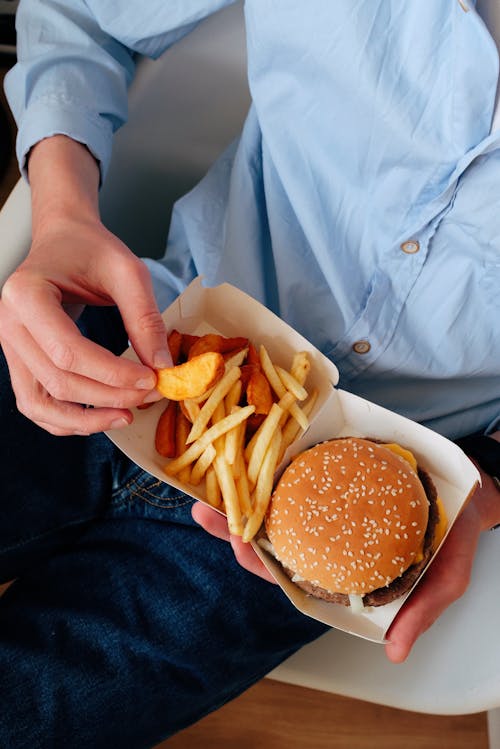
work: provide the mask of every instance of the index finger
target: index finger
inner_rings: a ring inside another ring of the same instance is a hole
[[[31,293],[19,314],[22,322],[40,347],[58,369],[74,373],[116,388],[134,388],[150,390],[156,386],[156,375],[151,369],[140,363],[129,359],[116,356],[104,348],[84,337],[80,332],[77,326],[63,309],[58,294],[40,288]]]

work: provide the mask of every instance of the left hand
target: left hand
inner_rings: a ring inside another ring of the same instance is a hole
[[[399,612],[388,633],[388,643],[385,648],[387,657],[394,663],[404,662],[415,642],[451,604],[463,595],[469,584],[474,558],[481,532],[488,530],[500,522],[500,494],[490,477],[479,469],[481,474],[482,486],[477,489],[469,502],[452,527],[441,550],[422,580]],[[500,442],[500,432],[495,432],[492,437]]]
[[[422,580],[398,614],[388,633],[388,643],[385,648],[387,657],[394,663],[403,662],[408,656],[415,642],[451,604],[463,594],[468,586],[476,550],[481,532],[500,522],[500,495],[491,478],[481,471],[482,486],[477,489],[464,510],[455,522],[441,550]],[[217,537],[230,542],[237,560],[242,567],[270,582],[276,582],[257,556],[250,544],[243,543],[239,537],[230,535],[225,517],[199,501],[193,508],[193,517],[206,531]],[[496,432],[492,437],[500,441],[500,432]]]

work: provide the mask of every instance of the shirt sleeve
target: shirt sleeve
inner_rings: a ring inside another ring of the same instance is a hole
[[[183,3],[167,3],[163,0],[105,0],[21,0],[16,16],[18,62],[6,77],[5,86],[6,94],[18,126],[16,150],[21,172],[27,178],[26,162],[29,151],[39,140],[57,134],[63,134],[86,145],[99,163],[102,181],[106,175],[111,155],[113,133],[127,120],[127,89],[134,75],[136,53],[157,57],[168,47],[195,27],[199,20],[234,0],[187,0]]]

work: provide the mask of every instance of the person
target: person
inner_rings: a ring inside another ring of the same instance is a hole
[[[97,196],[108,169],[113,133],[126,119],[127,92],[138,53],[156,57],[229,0],[188,0],[174,4],[151,0],[22,0],[18,12],[18,63],[7,77],[6,91],[19,127],[18,158],[32,191],[33,234],[30,254],[4,285],[0,304],[2,465],[4,508],[0,525],[1,579],[15,581],[0,600],[1,740],[2,746],[151,746],[243,691],[299,647],[326,631],[323,625],[297,612],[267,575],[249,546],[230,536],[222,517],[146,474],[115,449],[102,430],[127,428],[135,406],[157,399],[154,370],[171,362],[160,312],[199,273],[211,284],[229,281],[264,303],[308,338],[337,364],[344,387],[456,439],[480,432],[494,450],[500,438],[499,219],[495,196],[500,174],[500,132],[493,124],[499,60],[492,36],[470,1],[356,3],[319,0],[313,6],[296,0],[266,4],[247,0],[245,9],[251,106],[240,136],[174,210],[164,259],[141,261],[101,224]],[[482,482],[453,528],[436,562],[399,614],[390,631],[386,654],[395,663],[405,659],[419,635],[466,589],[480,533],[500,522],[499,493],[492,477],[482,470]],[[139,356],[139,363],[118,357],[129,339]]]

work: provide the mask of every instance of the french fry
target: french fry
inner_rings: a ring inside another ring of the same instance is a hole
[[[176,429],[177,411],[178,407],[176,401],[169,401],[162,413],[157,423],[155,438],[155,448],[160,455],[167,458],[174,458],[176,454]]]
[[[225,507],[228,522],[228,526],[230,533],[241,536],[243,533],[243,526],[242,519],[235,482],[232,473],[224,455],[217,455],[214,461],[214,465],[215,471],[220,488]]]
[[[229,413],[231,412],[232,408],[238,405],[241,398],[242,387],[241,378],[232,385],[225,398],[225,404],[226,412]]]
[[[238,452],[241,448],[242,443],[244,436],[244,428],[245,424],[241,423],[226,433],[225,438],[225,454],[226,460],[230,466],[235,465]],[[237,406],[232,406],[231,413],[235,412],[241,407]]]
[[[250,487],[256,484],[260,468],[269,445],[275,431],[277,431],[283,411],[277,404],[274,403],[267,417],[258,431],[256,440],[252,447],[251,451],[245,454],[248,461],[248,468],[247,473]]]
[[[311,368],[311,364],[308,352],[301,351],[303,352],[298,352],[294,355],[290,372],[295,379],[302,385],[304,385]]]
[[[248,518],[252,511],[252,503],[245,464],[242,450],[240,450],[234,464],[235,468],[234,472],[237,492],[242,514]]]
[[[280,399],[278,403],[283,412],[280,422],[280,427],[283,427],[289,416],[292,408],[296,402],[296,398],[290,391],[286,391],[284,395]],[[308,425],[307,421],[304,422]]]
[[[281,432],[279,428],[274,431],[263,461],[256,485],[253,511],[245,524],[243,535],[243,541],[247,542],[251,541],[260,528],[267,510],[271,497],[273,485],[273,481],[279,455],[281,442]]]
[[[219,422],[225,417],[226,413],[224,401],[222,398],[217,405],[212,415],[212,423],[213,425]],[[213,443],[217,455],[221,455],[224,454],[225,448],[225,444],[226,434],[222,434],[222,435],[216,438]]]
[[[245,348],[235,352],[237,353],[230,352],[224,360],[225,362],[225,371],[227,372],[230,368],[235,367],[240,367],[244,361],[246,357],[247,353],[247,349]]]
[[[229,415],[206,430],[201,437],[191,444],[183,454],[166,465],[164,469],[166,474],[171,476],[176,475],[187,465],[189,465],[198,458],[208,445],[239,423],[246,420],[254,411],[254,406],[245,406],[238,411]]]
[[[287,448],[299,435],[301,428],[299,424],[294,420],[290,420],[286,424],[282,432],[282,440],[279,461],[281,461]],[[305,416],[309,417],[315,405],[318,396],[318,392],[315,388],[311,393],[308,399],[304,404],[302,410]]]
[[[199,405],[195,400],[188,398],[180,401],[180,405],[184,415],[188,418],[191,423],[193,423],[199,415],[201,409]]]
[[[271,360],[267,351],[262,344],[260,347],[260,359],[262,367],[271,386],[280,399],[286,392],[286,388],[283,384]],[[291,414],[303,429],[307,429],[309,424],[306,418],[297,404],[293,404],[289,409]]]
[[[178,401],[183,400],[201,395],[221,379],[224,373],[224,361],[220,353],[212,352],[207,352],[182,364],[157,370],[157,388],[161,394],[169,399]]]
[[[194,465],[191,471],[189,482],[191,485],[198,486],[201,482],[216,456],[216,450],[213,444],[209,444],[207,448],[202,453]]]
[[[194,442],[202,434],[219,403],[224,399],[232,386],[239,379],[239,368],[235,367],[227,371],[218,383],[209,397],[202,407],[198,416],[193,424],[188,438],[188,442]]]
[[[301,401],[306,399],[308,394],[305,388],[286,370],[278,365],[274,365],[275,370],[286,389],[292,393],[296,398],[296,399]]]
[[[215,508],[220,508],[222,497],[217,477],[213,465],[212,465],[207,469],[205,482],[206,492],[206,498],[208,503]]]

